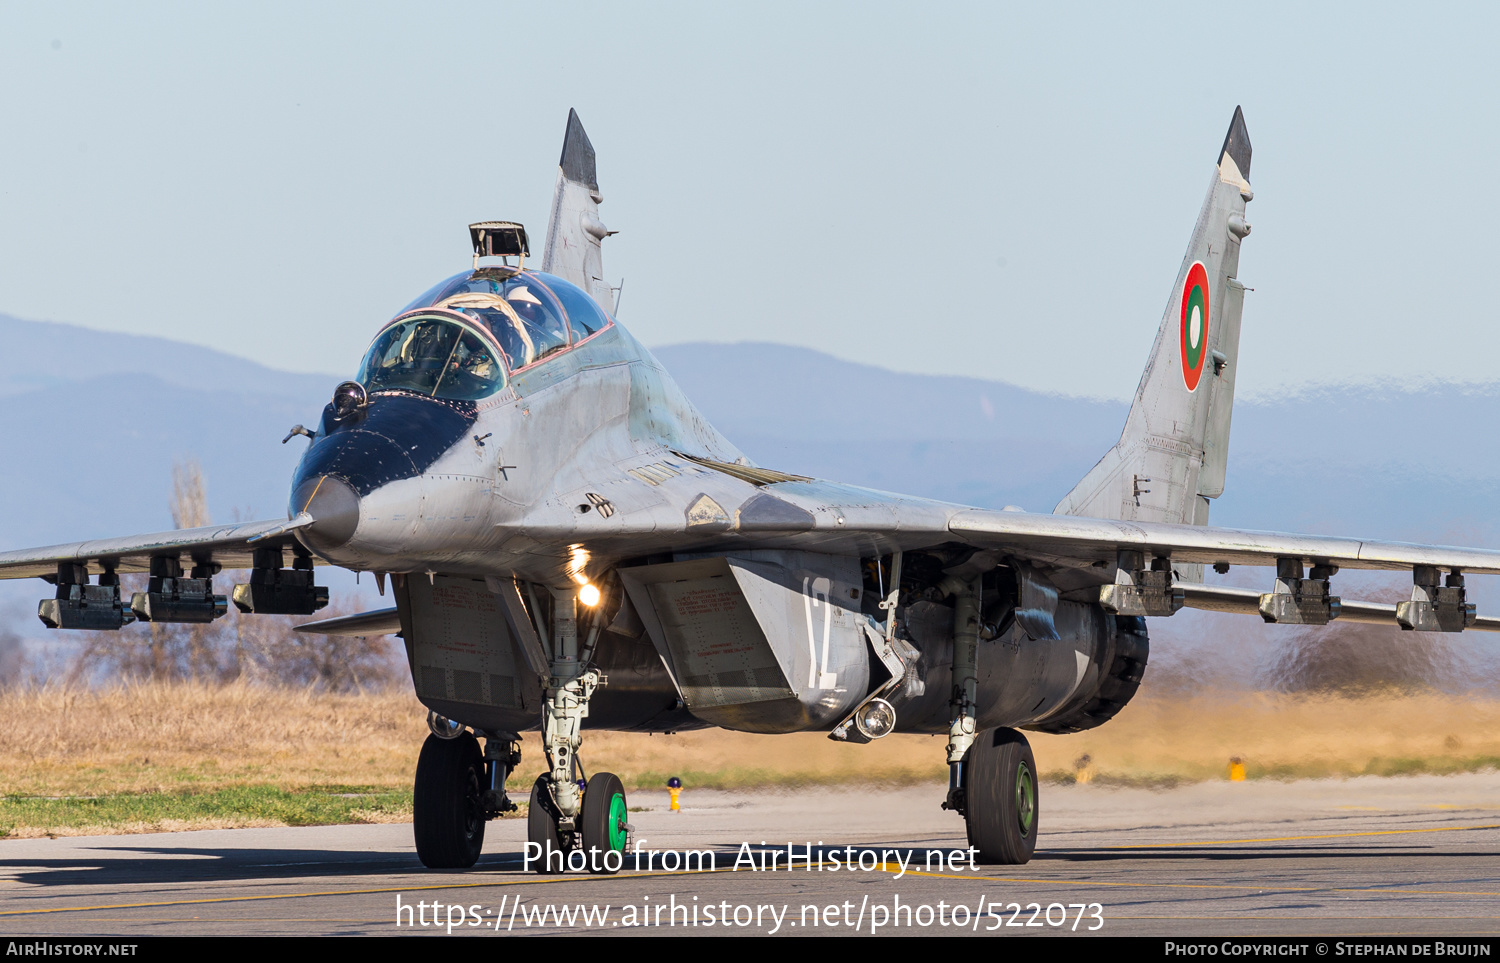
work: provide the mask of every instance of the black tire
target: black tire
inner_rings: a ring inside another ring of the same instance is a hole
[[[415,776],[413,825],[417,853],[425,867],[437,869],[467,868],[474,865],[482,850],[485,822],[480,801],[485,772],[484,760],[478,742],[472,734],[466,733],[449,741],[430,734],[421,750]]]
[[[596,773],[587,783],[583,801],[581,822],[584,852],[587,856],[589,872],[599,874],[614,874],[622,866],[626,844],[628,809],[622,783],[614,773]],[[619,863],[607,857],[610,852],[620,852]]]
[[[563,870],[557,867],[558,854],[566,855],[560,841],[557,823],[559,815],[556,810],[550,789],[550,777],[545,774],[538,777],[531,790],[527,817],[528,833],[528,856],[534,856],[529,863],[531,871],[539,873]],[[541,848],[534,848],[529,844],[535,844]],[[554,868],[549,870],[549,860]]]
[[[977,860],[986,864],[1015,865],[1027,863],[1034,853],[1039,819],[1038,781],[1033,753],[1025,737],[1014,729],[998,728],[981,731],[965,757],[965,814],[969,844],[978,850]]]

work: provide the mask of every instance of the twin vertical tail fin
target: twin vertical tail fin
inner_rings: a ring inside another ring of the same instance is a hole
[[[1251,147],[1241,110],[1237,107],[1217,161],[1208,191],[1120,440],[1057,506],[1054,513],[1103,518],[1203,525],[1208,523],[1209,501],[1224,491],[1244,287],[1236,280],[1241,243],[1251,230],[1243,215],[1252,195],[1249,183]]]
[[[604,278],[602,267],[602,240],[612,233],[599,220],[598,211],[603,199],[598,187],[595,152],[575,110],[570,110],[543,255],[542,271],[561,277],[588,292],[607,312],[614,313],[613,291]]]

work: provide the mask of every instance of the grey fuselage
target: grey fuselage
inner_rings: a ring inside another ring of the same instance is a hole
[[[541,682],[527,666],[518,633],[546,629],[550,590],[591,581],[607,592],[598,613],[579,607],[580,640],[599,618],[592,661],[609,679],[590,701],[587,728],[663,731],[711,725],[763,733],[830,729],[891,675],[871,652],[885,615],[878,607],[893,552],[908,553],[898,625],[917,658],[916,683],[893,688],[899,731],[947,732],[950,714],[953,613],[936,587],[942,566],[962,565],[973,550],[953,552],[947,524],[960,507],[757,469],[697,411],[655,359],[616,321],[589,337],[509,375],[502,388],[478,400],[451,400],[408,391],[372,391],[363,407],[343,412],[330,403],[293,480],[290,514],[310,513],[319,523],[301,535],[308,547],[336,566],[390,575],[418,697],[442,715],[487,731],[531,729],[540,720]],[[1114,656],[1115,619],[1094,604],[1053,599],[1040,632],[1003,601],[1016,575],[996,558],[977,570],[1001,565],[978,660],[980,725],[1048,725],[1073,715],[1096,694]],[[507,611],[495,587],[510,582],[528,612]]]

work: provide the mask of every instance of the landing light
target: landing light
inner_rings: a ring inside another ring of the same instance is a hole
[[[876,698],[866,703],[857,710],[854,717],[854,723],[859,732],[870,740],[879,739],[893,731],[896,720],[895,708],[884,699]]]
[[[448,740],[454,739],[463,734],[466,728],[464,725],[439,714],[435,711],[429,711],[427,722],[430,730],[433,735],[441,739]]]
[[[579,586],[589,585],[589,579],[586,573],[591,555],[581,544],[574,544],[569,546],[568,575]]]

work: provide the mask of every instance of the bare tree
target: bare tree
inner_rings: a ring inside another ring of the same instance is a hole
[[[234,613],[239,622],[237,632],[246,657],[245,670],[248,677],[262,682],[340,692],[381,690],[405,683],[409,676],[404,651],[398,641],[384,636],[346,637],[297,633],[293,627],[300,619],[276,616],[245,616]],[[355,613],[356,607],[346,600],[336,599],[317,617],[326,618]]]
[[[80,633],[83,645],[68,671],[68,682],[86,684],[125,678],[225,683],[241,678],[266,685],[286,685],[332,691],[366,691],[403,683],[409,677],[400,645],[385,637],[351,638],[301,634],[293,630],[299,619],[285,616],[244,615],[231,606],[228,615],[209,624],[179,624],[155,622],[118,631]],[[173,463],[171,507],[173,521],[178,529],[211,525],[203,471],[197,460],[190,458]],[[122,578],[122,594],[145,590],[145,576],[129,575]],[[355,612],[352,604],[336,600],[319,618]],[[216,589],[224,591],[239,573],[223,571],[217,578]]]
[[[182,529],[201,527],[211,524],[206,495],[206,487],[201,466],[196,458],[188,458],[174,461],[172,472],[172,493],[170,508],[175,528]]]
[[[409,675],[400,641],[383,636],[354,638],[297,633],[293,627],[306,619],[292,616],[246,615],[231,607],[227,616],[207,625],[180,625],[167,623],[127,626],[121,630],[77,633],[83,644],[66,674],[68,683],[85,685],[126,679],[155,680],[192,680],[210,683],[228,683],[240,678],[258,685],[304,687],[337,692],[376,691],[407,683]],[[357,606],[338,598],[317,617],[353,614]]]
[[[174,524],[177,529],[197,528],[211,524],[207,501],[205,481],[200,463],[195,457],[174,461],[172,472],[172,493],[170,508]],[[209,630],[208,625],[192,625],[185,628],[188,647],[188,676],[194,680],[210,678],[217,674],[213,669],[207,645]],[[165,643],[164,627],[153,623],[151,630],[154,642]]]

